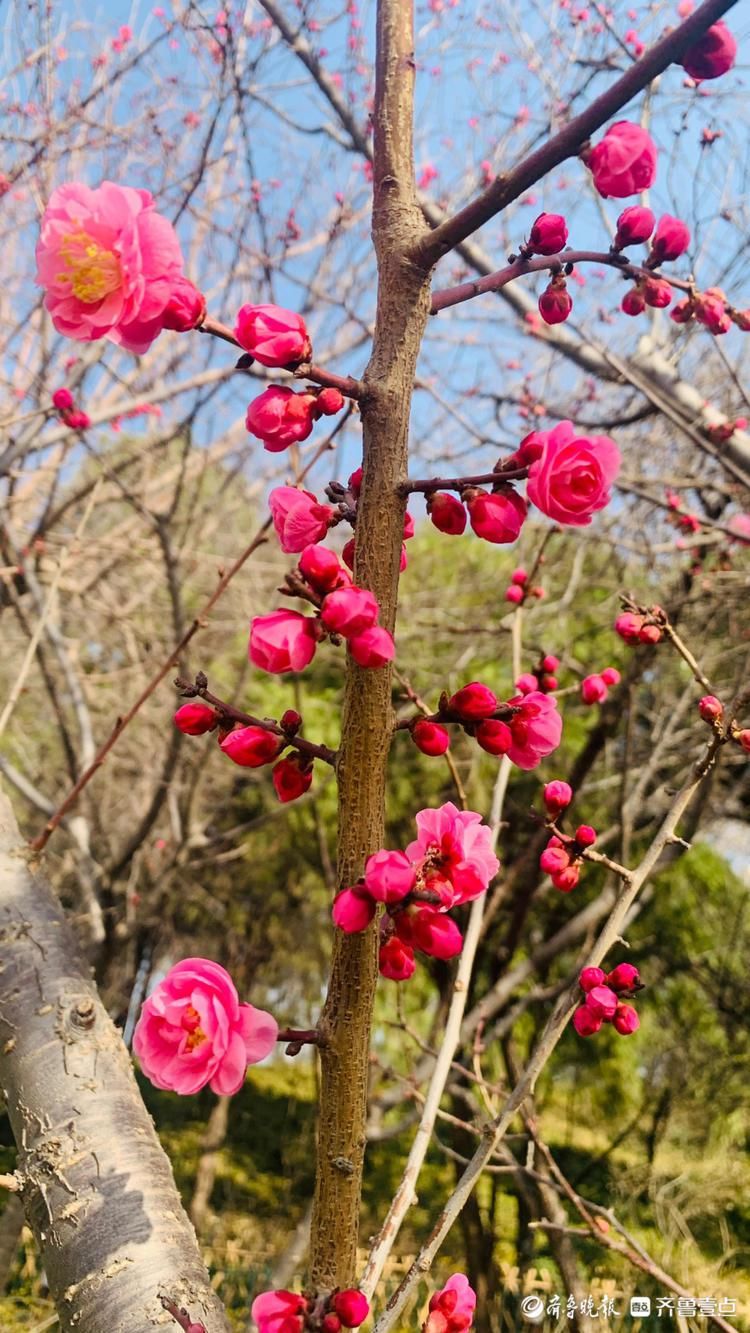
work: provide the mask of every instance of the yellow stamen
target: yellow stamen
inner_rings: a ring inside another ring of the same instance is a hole
[[[101,247],[84,231],[67,233],[58,250],[64,266],[56,276],[59,283],[70,286],[72,295],[85,304],[93,304],[100,301],[119,286],[122,279],[120,261],[117,255]]]

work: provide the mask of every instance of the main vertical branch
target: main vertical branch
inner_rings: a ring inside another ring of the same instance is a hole
[[[355,581],[375,594],[381,607],[381,624],[394,630],[405,503],[398,490],[407,474],[409,417],[416,363],[429,309],[429,271],[419,271],[406,259],[423,225],[415,191],[412,140],[414,65],[412,0],[381,0],[378,7],[374,155],[373,237],[378,263],[378,299],[372,354],[362,383],[363,481],[357,515]],[[377,926],[360,935],[336,934],[328,993],[320,1024],[328,1042],[321,1052],[321,1093],[317,1175],[311,1234],[311,1281],[318,1290],[354,1282],[364,1155],[371,1019],[377,972]],[[383,845],[386,767],[393,725],[390,669],[365,670],[348,661],[338,773],[339,787],[338,879],[341,887],[352,884],[362,872],[365,858]]]

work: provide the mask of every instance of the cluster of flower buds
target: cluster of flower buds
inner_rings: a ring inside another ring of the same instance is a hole
[[[625,611],[618,616],[614,623],[614,629],[627,645],[633,646],[640,644],[654,645],[662,639],[664,626],[666,622],[666,614],[660,606],[655,605],[643,612]]]
[[[465,530],[467,517],[477,535],[495,544],[515,541],[527,515],[529,502],[554,521],[569,526],[588,526],[595,512],[607,506],[611,497],[610,488],[619,471],[621,459],[617,446],[606,436],[579,436],[572,422],[563,420],[551,431],[533,431],[522,440],[519,448],[496,469],[498,479],[490,492],[469,482],[454,485],[460,492],[460,499],[439,489],[426,493],[427,511],[434,525],[450,535],[458,535]],[[526,501],[515,491],[509,480],[503,480],[503,474],[527,476],[527,496]]]
[[[566,321],[572,312],[573,302],[563,273],[555,273],[539,296],[538,305],[539,312],[546,325],[556,325]]]
[[[358,933],[369,926],[380,903],[386,908],[380,923],[379,969],[382,976],[398,981],[407,979],[415,972],[415,951],[446,960],[454,957],[462,950],[462,936],[454,921],[446,915],[451,909],[475,898],[485,891],[500,865],[493,851],[493,833],[476,812],[460,811],[450,802],[435,810],[423,810],[416,815],[418,838],[403,851],[380,850],[367,859],[364,876],[352,887],[341,890],[333,904],[333,921],[347,933]]]
[[[394,657],[394,645],[390,632],[378,625],[379,605],[372,593],[353,584],[349,573],[332,551],[317,543],[306,547],[302,553],[296,575],[287,576],[285,590],[290,596],[302,596],[318,609],[314,617],[281,608],[268,615],[254,618],[250,625],[249,658],[257,668],[276,674],[302,670],[312,661],[319,642],[327,636],[334,641],[347,640],[352,658],[360,667],[379,668]]]
[[[734,324],[743,331],[750,331],[750,312],[737,310],[729,304],[723,290],[717,287],[711,287],[702,292],[689,295],[675,305],[669,315],[675,323],[684,324],[696,321],[702,324],[711,332],[716,335],[726,334]]]
[[[559,683],[555,673],[560,665],[560,659],[552,654],[541,655],[535,670],[521,674],[514,683],[516,688],[522,696],[537,691],[544,693],[551,693],[558,689]]]
[[[295,740],[302,726],[302,718],[296,710],[287,710],[278,722],[267,721],[244,724],[233,720],[216,708],[194,699],[180,707],[174,715],[174,723],[183,734],[196,736],[216,731],[221,751],[235,764],[244,768],[258,768],[275,762],[271,779],[278,798],[283,804],[298,799],[310,788],[313,776],[314,752],[296,747]],[[279,757],[288,746],[293,752],[283,757]]]
[[[248,405],[246,416],[246,429],[261,440],[268,451],[278,452],[309,437],[315,421],[322,416],[333,415],[342,410],[345,400],[337,387],[309,388],[298,392],[286,386],[272,385]],[[234,336],[245,352],[241,362],[244,367],[254,360],[267,367],[294,371],[309,362],[312,352],[310,337],[303,318],[292,311],[271,304],[243,306],[238,313]]]
[[[90,417],[83,411],[76,409],[73,395],[67,387],[61,387],[52,394],[52,403],[64,424],[74,430],[86,430],[90,425]]]
[[[262,441],[266,450],[270,452],[279,452],[308,438],[312,431],[315,421],[324,415],[333,415],[342,410],[345,400],[339,389],[331,387],[321,388],[310,388],[298,392],[286,386],[272,385],[250,403],[247,409],[245,422],[247,431]]]
[[[422,1333],[464,1333],[472,1327],[476,1302],[476,1295],[465,1275],[460,1272],[451,1276],[443,1288],[430,1298],[428,1317],[422,1327]]]
[[[571,892],[577,885],[580,878],[580,869],[584,852],[596,842],[597,833],[590,825],[580,825],[572,837],[559,832],[551,835],[545,848],[540,857],[540,867],[543,872],[549,874],[554,886],[562,892]],[[573,797],[572,789],[566,781],[555,780],[545,785],[543,795],[549,823],[554,824],[567,808]]]
[[[251,1315],[259,1333],[325,1333],[339,1333],[343,1329],[359,1328],[369,1314],[369,1302],[362,1292],[356,1289],[335,1290],[328,1297],[317,1297],[302,1295],[285,1290],[275,1290],[263,1293],[254,1299],[251,1309]]]
[[[584,704],[590,705],[602,703],[607,699],[610,688],[619,684],[621,677],[620,673],[615,667],[607,667],[600,673],[594,673],[585,677],[581,683],[581,698]]]
[[[537,599],[542,599],[546,593],[541,585],[530,585],[527,571],[520,566],[511,574],[511,582],[505,592],[505,600],[517,606],[522,605],[530,597]]]
[[[434,756],[444,754],[450,745],[450,736],[445,724],[459,725],[465,733],[473,737],[484,751],[495,756],[507,755],[514,764],[526,771],[534,768],[559,746],[562,729],[562,719],[554,699],[531,683],[537,678],[530,676],[519,678],[518,689],[522,681],[529,687],[506,702],[501,702],[488,686],[480,682],[471,682],[450,696],[445,693],[440,698],[437,712],[431,716],[416,718],[405,724],[416,746],[425,753]]]
[[[460,535],[466,528],[467,516],[472,529],[477,536],[493,544],[507,544],[516,541],[528,512],[526,501],[519,495],[511,484],[499,481],[491,492],[476,486],[467,486],[462,489],[460,499],[446,492],[435,492],[427,495],[427,511],[432,522],[441,531],[450,535]]]
[[[719,699],[713,695],[708,695],[701,698],[698,705],[699,714],[703,721],[711,725],[718,734],[722,734],[722,724],[725,712],[724,707]],[[729,737],[740,746],[746,753],[750,753],[750,728],[741,729],[734,721],[729,728]]]
[[[573,1024],[579,1036],[588,1037],[598,1032],[604,1023],[610,1023],[620,1035],[627,1036],[635,1032],[641,1024],[636,1010],[624,1001],[642,989],[638,969],[627,963],[621,963],[608,975],[599,967],[588,967],[583,969],[579,977],[579,984],[585,998],[573,1014]]]

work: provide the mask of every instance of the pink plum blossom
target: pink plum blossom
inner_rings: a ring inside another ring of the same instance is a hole
[[[182,258],[179,242],[171,223],[157,212],[150,192],[106,181],[94,189],[78,182],[65,183],[53,191],[43,215],[40,238],[36,248],[37,284],[45,289],[45,305],[58,332],[78,341],[91,341],[106,337],[137,355],[145,352],[164,327],[164,314],[176,284],[182,280]]]
[[[203,958],[190,958],[174,965],[144,1003],[133,1037],[133,1048],[145,1075],[156,1087],[185,1095],[195,1093],[208,1084],[217,1095],[232,1095],[242,1087],[248,1065],[263,1060],[274,1047],[278,1030],[277,1023],[271,1015],[248,1004],[241,1004],[230,976],[220,965]]]
[[[508,702],[518,710],[508,723],[511,734],[511,743],[507,752],[512,762],[520,768],[528,770],[538,766],[542,759],[551,753],[559,746],[562,732],[562,718],[557,709],[557,701],[551,696],[537,691],[521,696],[517,696]]]
[[[619,450],[613,441],[605,436],[578,436],[571,421],[563,421],[551,431],[534,433],[534,443],[541,445],[541,453],[530,465],[527,487],[528,499],[554,521],[573,526],[584,526],[590,524],[593,513],[605,507],[611,498],[609,488],[619,472],[621,458]]]
[[[328,530],[335,511],[329,505],[319,504],[314,494],[289,486],[280,486],[271,491],[268,499],[275,529],[283,551],[290,553],[302,552],[306,547],[320,541]]]
[[[313,659],[318,641],[317,624],[314,619],[291,610],[280,609],[268,615],[257,617],[252,621],[249,644],[249,656],[252,663],[261,669],[276,674],[303,670]]]
[[[476,1295],[465,1275],[461,1273],[453,1274],[441,1290],[433,1294],[430,1300],[428,1318],[423,1326],[422,1333],[462,1333],[472,1327],[476,1302]]]
[[[611,126],[597,145],[589,151],[587,163],[592,173],[596,188],[603,197],[623,198],[649,188],[654,182],[656,176],[657,154],[656,146],[648,133],[640,126],[627,121],[619,121]]]
[[[492,849],[492,830],[483,823],[479,814],[471,811],[461,811],[450,801],[437,809],[421,810],[416,817],[418,836],[406,849],[406,856],[414,863],[429,859],[431,870],[451,883],[453,890],[453,904],[463,902],[477,896],[486,889],[499,868],[499,862]]]

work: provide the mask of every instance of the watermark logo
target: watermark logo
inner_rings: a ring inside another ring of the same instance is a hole
[[[544,1299],[538,1295],[531,1294],[524,1297],[521,1302],[521,1311],[525,1318],[531,1322],[538,1322],[543,1318],[546,1312],[546,1307]]]
[[[633,1296],[630,1301],[630,1313],[631,1317],[640,1317],[649,1316],[651,1312],[651,1299],[646,1296]]]

